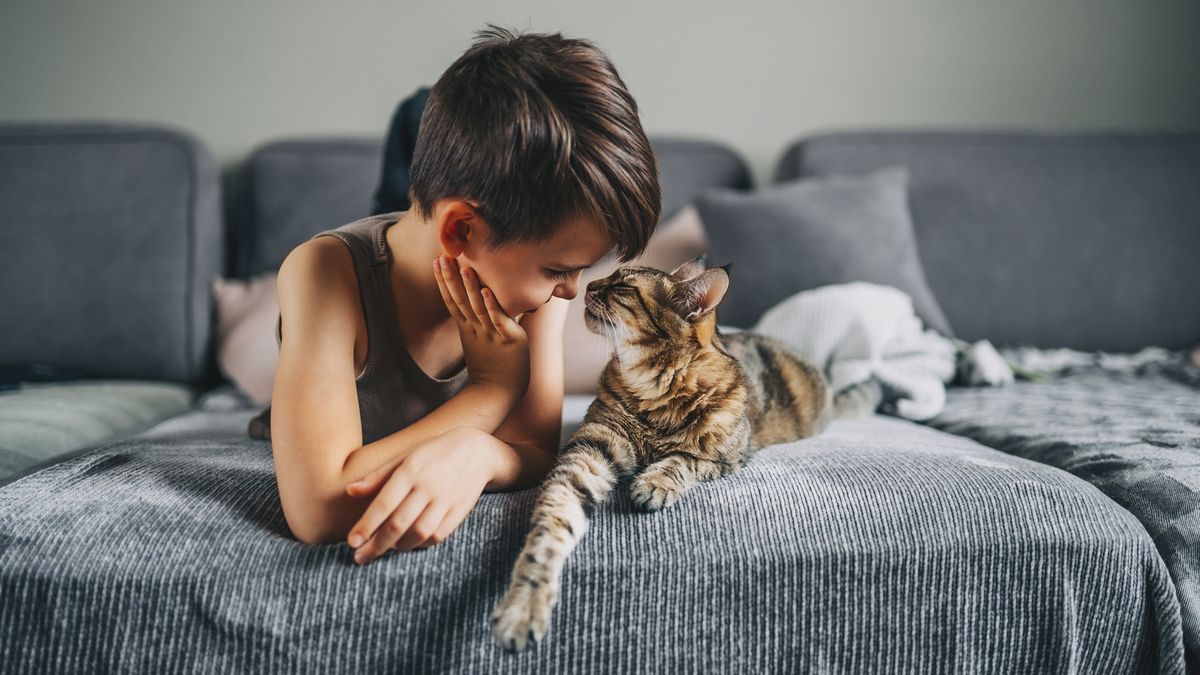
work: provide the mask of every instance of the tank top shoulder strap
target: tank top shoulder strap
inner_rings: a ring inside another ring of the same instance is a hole
[[[399,219],[401,213],[391,213],[372,216],[351,222],[336,228],[324,230],[313,235],[311,239],[323,236],[333,236],[342,240],[350,249],[355,260],[356,268],[364,270],[381,265],[386,265],[388,261],[388,253],[385,234],[386,225]]]
[[[332,236],[342,241],[350,251],[358,283],[360,299],[364,307],[368,331],[368,343],[388,344],[375,339],[380,327],[374,325],[374,317],[382,315],[373,309],[391,300],[380,296],[383,290],[380,285],[381,274],[385,275],[389,257],[386,240],[386,226],[400,218],[404,212],[395,212],[369,216],[334,228],[321,231],[311,236],[309,240],[324,236]],[[282,343],[282,319],[279,315],[276,324],[277,345]],[[374,360],[376,350],[369,349],[368,360]]]

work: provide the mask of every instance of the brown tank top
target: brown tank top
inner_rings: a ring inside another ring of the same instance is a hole
[[[385,237],[387,228],[397,222],[404,212],[400,211],[366,217],[311,236],[333,236],[342,241],[350,250],[354,263],[367,332],[367,353],[364,368],[356,378],[356,383],[364,445],[389,435],[423,417],[453,396],[467,383],[467,370],[465,366],[450,377],[440,378],[429,375],[414,360],[403,341],[396,315],[391,272],[391,259]],[[250,422],[248,432],[253,438],[270,439],[270,406]],[[282,319],[280,315],[276,325],[277,345],[282,342]]]

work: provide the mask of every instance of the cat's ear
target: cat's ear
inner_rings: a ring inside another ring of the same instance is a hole
[[[706,254],[702,254],[697,257],[682,264],[672,271],[671,275],[681,280],[691,279],[697,276],[706,269]]]
[[[704,271],[697,276],[681,283],[676,286],[673,301],[676,311],[686,320],[691,323],[699,321],[713,312],[728,290],[730,262],[721,266]]]

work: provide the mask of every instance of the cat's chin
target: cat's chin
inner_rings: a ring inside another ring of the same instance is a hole
[[[584,313],[584,323],[587,328],[594,333],[604,335],[604,321],[592,312],[591,309],[585,306]]]

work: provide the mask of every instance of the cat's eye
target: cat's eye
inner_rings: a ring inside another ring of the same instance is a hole
[[[637,292],[635,287],[626,283],[615,283],[609,286],[610,292],[618,293],[623,292],[627,293],[631,292],[635,293]]]

